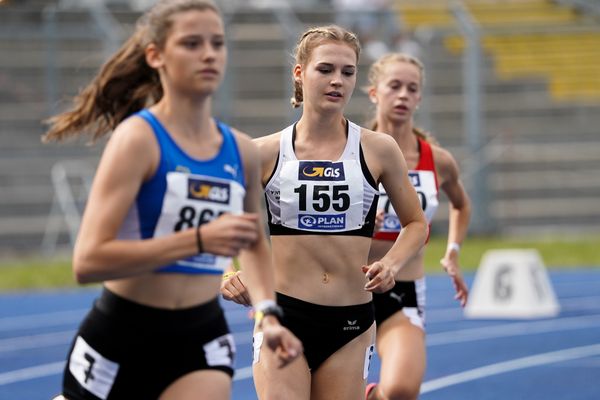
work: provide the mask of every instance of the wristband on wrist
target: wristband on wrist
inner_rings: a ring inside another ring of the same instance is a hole
[[[196,241],[198,253],[203,253],[204,251],[203,246],[200,229],[200,227],[199,225],[196,229]]]
[[[260,328],[262,324],[262,321],[265,316],[272,316],[276,317],[280,322],[283,317],[283,311],[281,307],[277,305],[274,300],[264,300],[259,302],[258,302],[254,308],[255,310],[254,317],[255,321],[255,325]]]
[[[455,242],[450,242],[447,247],[447,251],[455,251],[457,254],[461,252],[460,251],[461,247],[459,243]]]

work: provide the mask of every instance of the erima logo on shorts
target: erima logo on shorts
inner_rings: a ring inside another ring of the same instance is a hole
[[[326,215],[319,214],[315,215],[307,214],[303,214],[298,216],[298,227],[306,229],[333,230],[344,229],[346,225],[346,214]]]
[[[342,162],[316,161],[300,161],[299,165],[298,178],[300,180],[334,181],[342,181],[346,179]]]
[[[414,172],[409,172],[409,177],[410,181],[414,188],[415,187],[419,187],[421,186],[420,182],[420,178],[418,173]]]
[[[230,196],[230,188],[229,184],[225,183],[189,178],[188,183],[188,198],[190,199],[201,200],[224,204],[228,204]]]
[[[357,324],[357,320],[347,320],[347,326],[343,327],[344,332],[345,331],[354,330],[360,330],[360,326],[358,325]]]

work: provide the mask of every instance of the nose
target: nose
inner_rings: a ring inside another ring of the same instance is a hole
[[[202,57],[204,61],[211,62],[215,60],[217,51],[211,44],[206,44],[203,52]]]
[[[338,87],[342,86],[342,82],[341,75],[340,73],[336,73],[332,76],[330,84],[335,87]]]
[[[402,86],[398,92],[398,96],[403,99],[407,98],[408,96],[408,92],[409,92],[407,87]]]

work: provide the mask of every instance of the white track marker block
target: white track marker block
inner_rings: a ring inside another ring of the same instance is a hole
[[[544,264],[537,250],[531,249],[506,249],[502,250],[490,250],[485,253],[476,274],[464,315],[468,318],[538,318],[555,316],[560,312],[560,307],[547,274]]]

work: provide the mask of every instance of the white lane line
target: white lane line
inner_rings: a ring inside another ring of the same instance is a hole
[[[457,303],[456,305],[448,307],[440,307],[426,306],[426,313],[427,321],[430,326],[440,323],[468,320],[463,316],[463,311]],[[592,296],[578,297],[573,298],[559,299],[562,314],[571,311],[600,311],[600,296],[596,295]]]
[[[502,337],[522,336],[535,334],[592,328],[600,326],[600,315],[588,316],[561,318],[530,322],[520,322],[459,330],[455,330],[427,335],[426,340],[427,346],[433,346],[473,341],[478,340],[487,340]]]
[[[64,331],[44,334],[25,336],[0,340],[0,353],[5,352],[16,351],[28,349],[32,349],[57,345],[63,345],[69,343],[73,338],[75,331],[73,330],[67,330],[69,331]]]
[[[0,386],[4,385],[33,379],[62,373],[66,361],[59,361],[61,362],[56,362],[10,371],[4,373],[0,373]]]
[[[64,371],[65,361],[60,361],[16,370],[0,373],[0,386],[22,381],[26,381],[38,378],[60,374]],[[236,369],[233,380],[238,381],[248,379],[252,377],[252,366]]]
[[[548,364],[600,355],[600,344],[595,344],[586,346],[577,347],[530,356],[493,364],[469,370],[424,382],[421,386],[421,394],[430,392],[462,383],[512,371],[544,365]]]
[[[0,386],[20,382],[54,375],[63,373],[65,363],[64,361],[60,361],[17,370],[0,373]],[[248,379],[252,377],[252,366],[236,369],[233,380],[238,381]]]
[[[40,348],[58,345],[64,345],[70,343],[76,332],[75,330],[69,330],[67,331],[63,331],[51,333],[35,335],[23,336],[5,339],[0,339],[0,353],[7,352]],[[252,342],[252,330],[233,333],[234,338],[237,345],[247,344]]]
[[[249,367],[243,367],[235,370],[233,381],[238,381],[247,379],[252,378],[252,366],[247,366]]]
[[[446,387],[489,376],[521,369],[580,358],[589,357],[600,354],[600,344],[595,345],[584,346],[526,357],[481,367],[455,374],[425,382],[421,387],[421,394],[441,389]],[[62,373],[65,362],[61,361],[18,370],[11,371],[4,373],[0,373],[0,386],[4,385]],[[252,366],[236,369],[233,381],[239,381],[252,378]]]
[[[441,388],[487,376],[524,368],[556,362],[565,361],[600,354],[600,344],[586,346],[536,355],[490,365],[436,379],[428,382],[424,382],[421,388],[421,393],[437,390]],[[0,386],[4,385],[62,373],[65,361],[60,361],[17,370],[0,373]],[[233,380],[238,381],[248,379],[252,377],[252,366],[248,366],[236,369]]]
[[[0,318],[0,332],[54,326],[72,324],[79,324],[85,315],[89,312],[91,308],[80,309],[38,314],[34,314]],[[251,320],[248,315],[249,309],[226,310],[226,315],[229,322],[233,325],[240,323],[246,323]]]
[[[82,309],[69,310],[57,312],[0,318],[0,331],[6,331],[73,324],[78,324],[90,308]],[[563,311],[567,311],[600,310],[600,296],[587,296],[583,297],[560,299],[561,307]],[[457,305],[448,307],[439,307],[432,306],[427,309],[428,318],[432,324],[443,322],[463,320],[462,310]],[[229,322],[233,325],[242,324],[249,321],[248,313],[250,308],[226,308],[226,314]]]
[[[0,318],[0,331],[5,331],[43,327],[62,325],[64,324],[79,323],[85,314],[90,309],[82,309],[78,310],[73,310],[58,312],[39,314],[26,315]]]
[[[486,340],[503,337],[521,336],[580,329],[595,328],[600,326],[600,315],[587,316],[551,319],[531,322],[520,322],[496,325],[483,327],[442,332],[427,335],[427,346],[435,346],[480,340]],[[6,339],[0,339],[0,353],[22,350],[41,348],[51,346],[69,344],[76,330],[68,330],[52,333],[18,337]],[[252,330],[232,333],[237,345],[244,345],[252,342]]]

